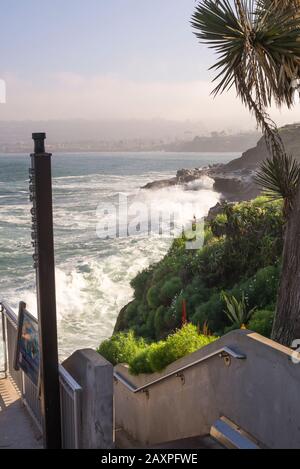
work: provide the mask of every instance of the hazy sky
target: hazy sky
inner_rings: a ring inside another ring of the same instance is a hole
[[[210,83],[211,75],[207,70],[215,59],[206,47],[198,44],[188,23],[195,5],[195,0],[5,0],[1,0],[1,6],[0,77],[7,81],[7,103],[0,105],[0,119],[53,119],[60,118],[115,119],[138,118],[144,119],[161,118],[180,120],[190,119],[204,122],[208,129],[236,126],[240,128],[254,127],[254,122],[235,97],[234,93],[214,100],[209,95],[212,88]],[[294,110],[274,115],[282,123],[300,120],[300,106]]]

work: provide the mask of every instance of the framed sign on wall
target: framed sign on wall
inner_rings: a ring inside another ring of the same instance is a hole
[[[16,346],[15,365],[15,369],[17,370],[21,369],[37,387],[39,384],[40,360],[38,320],[27,311],[25,303],[20,303],[19,309],[18,326],[18,337]]]

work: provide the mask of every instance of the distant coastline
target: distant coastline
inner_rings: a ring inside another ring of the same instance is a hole
[[[78,155],[83,154],[114,154],[118,155],[123,154],[150,154],[182,154],[183,161],[184,163],[184,154],[198,155],[205,154],[210,154],[214,155],[218,154],[223,155],[232,155],[233,159],[235,154],[241,154],[242,152],[232,150],[224,151],[188,151],[182,152],[184,151],[159,150],[161,149],[153,150],[92,150],[86,150],[82,149],[74,150],[69,149],[67,150],[53,148],[49,145],[48,151],[54,154],[74,154]],[[32,152],[32,148],[17,148],[15,149],[11,148],[6,150],[0,149],[0,155],[3,156],[8,155],[25,154],[29,154]]]
[[[75,136],[71,139],[68,135],[60,136],[55,133],[48,132],[47,145],[48,151],[59,153],[84,153],[91,152],[95,153],[106,152],[112,153],[129,152],[135,153],[144,152],[198,153],[241,153],[254,146],[260,137],[258,132],[227,134],[224,132],[213,132],[207,136],[196,136],[188,140],[181,137],[140,137],[123,139],[121,138],[99,138],[96,134],[78,141]],[[12,135],[0,132],[0,153],[30,153],[32,149],[31,134],[30,132],[25,136],[18,133]]]

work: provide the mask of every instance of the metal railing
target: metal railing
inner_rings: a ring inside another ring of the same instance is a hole
[[[196,360],[193,362],[179,368],[156,379],[140,387],[136,387],[120,374],[119,372],[115,371],[114,374],[115,379],[123,384],[130,391],[135,394],[142,392],[146,392],[149,388],[157,384],[174,376],[180,376],[180,374],[187,370],[216,356],[218,356],[225,359],[230,357],[235,359],[240,360],[246,359],[246,355],[237,352],[229,347],[226,346],[201,358]]]
[[[42,418],[40,404],[39,392],[38,388],[21,370],[15,371],[15,355],[18,329],[18,319],[15,313],[5,301],[0,301],[0,305],[2,316],[2,332],[4,347],[4,369],[2,371],[13,383],[20,393],[25,407],[42,433]],[[62,445],[64,449],[78,449],[80,445],[81,413],[81,396],[82,388],[64,368],[60,364],[59,371],[61,406],[61,415]]]

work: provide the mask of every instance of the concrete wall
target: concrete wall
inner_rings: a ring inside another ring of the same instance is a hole
[[[248,331],[235,331],[223,337],[218,341],[173,364],[162,374],[134,377],[130,375],[127,368],[121,365],[115,369],[136,386],[140,386],[221,348],[226,345],[248,356],[245,360],[232,359],[230,366],[226,365],[223,359],[217,356],[185,371],[184,379],[174,376],[150,388],[148,393],[132,394],[121,382],[115,381],[115,398],[116,428],[122,428],[133,438],[142,444],[152,444],[200,435],[208,434],[213,423],[221,416],[226,416],[244,429],[269,448],[300,448],[300,407],[299,403],[300,381],[300,365],[295,365],[291,360],[291,350]]]
[[[63,366],[80,385],[82,388],[81,405],[82,403],[81,428],[81,437],[80,448],[85,449],[109,449],[113,447],[113,369],[112,365],[93,350],[88,349],[77,351],[63,363]]]

